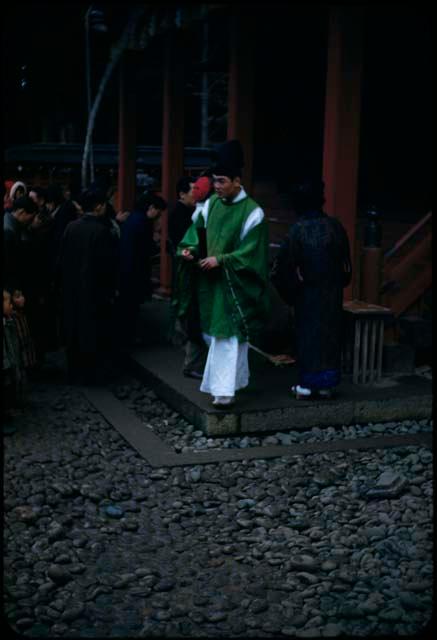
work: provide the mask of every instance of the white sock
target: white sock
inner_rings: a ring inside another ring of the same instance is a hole
[[[302,395],[311,395],[311,389],[306,388],[299,385],[297,385],[296,388],[296,392]]]

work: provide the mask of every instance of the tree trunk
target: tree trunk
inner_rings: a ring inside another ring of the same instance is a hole
[[[87,185],[87,166],[90,153],[92,136],[95,124],[97,114],[102,98],[108,82],[112,74],[120,59],[123,52],[127,47],[132,33],[139,19],[144,12],[144,8],[138,8],[132,11],[128,23],[125,28],[122,35],[117,43],[112,49],[110,61],[108,63],[99,85],[92,108],[89,114],[86,137],[85,142],[82,161],[82,189],[86,189]]]

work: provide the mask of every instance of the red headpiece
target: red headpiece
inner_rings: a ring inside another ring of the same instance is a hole
[[[211,188],[211,182],[209,178],[204,176],[198,178],[195,182],[193,186],[193,198],[196,203],[205,200],[209,193]]]

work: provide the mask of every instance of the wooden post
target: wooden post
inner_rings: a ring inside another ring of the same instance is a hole
[[[358,383],[359,371],[360,346],[361,342],[361,328],[362,324],[359,318],[354,318],[354,340],[353,363],[353,383],[356,384]]]
[[[381,285],[383,264],[382,257],[382,249],[379,247],[363,247],[361,254],[361,286],[360,299],[369,303],[380,305],[380,291]]]
[[[183,174],[184,168],[184,93],[183,70],[182,48],[179,44],[179,34],[170,34],[166,36],[163,87],[163,119],[162,142],[162,194],[168,203],[168,209],[163,215],[161,221],[160,260],[160,295],[169,296],[171,292],[171,261],[166,249],[168,234],[168,212],[174,206],[176,198],[176,183]]]
[[[120,62],[119,89],[119,153],[118,176],[118,209],[123,210],[130,210],[134,207],[136,194],[136,70],[136,57],[130,52],[125,52]]]
[[[363,7],[337,5],[331,7],[329,30],[325,111],[325,122],[323,164],[323,177],[325,184],[326,211],[341,220],[347,232],[351,247],[351,255],[355,276],[357,272],[355,242],[356,228],[361,97],[362,53]],[[345,289],[345,298],[350,300],[353,296],[354,281]]]
[[[242,182],[247,193],[251,194],[253,179],[253,149],[254,127],[254,57],[255,32],[254,23],[249,12],[245,11],[244,16],[242,9],[239,5],[232,5],[230,20],[230,35],[228,99],[228,118],[227,139],[238,139],[243,147],[244,159]]]

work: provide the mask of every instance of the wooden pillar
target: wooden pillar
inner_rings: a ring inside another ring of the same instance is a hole
[[[245,15],[240,5],[233,5],[230,20],[230,35],[228,101],[228,118],[227,139],[237,139],[242,143],[245,165],[243,171],[242,182],[246,190],[250,194],[252,189],[253,173],[254,106],[254,62],[255,26],[249,12],[245,11]]]
[[[351,247],[351,256],[354,267],[354,279],[345,292],[345,299],[353,298],[354,281],[359,267],[356,258],[355,241],[356,231],[360,125],[363,23],[364,17],[362,7],[337,5],[330,8],[325,111],[325,120],[323,166],[323,178],[325,183],[326,211],[341,220],[348,234]]]
[[[179,34],[169,34],[166,39],[165,48],[164,74],[163,83],[163,119],[162,142],[162,194],[168,203],[168,209],[163,215],[161,220],[160,263],[160,294],[167,296],[171,293],[171,262],[166,250],[168,234],[168,212],[174,206],[176,199],[176,185],[179,178],[183,175],[184,169],[184,89],[182,48],[179,41]]]
[[[136,192],[136,90],[137,86],[136,81],[137,57],[131,52],[125,52],[120,62],[119,83],[119,153],[118,176],[118,210],[130,210],[134,207]]]

